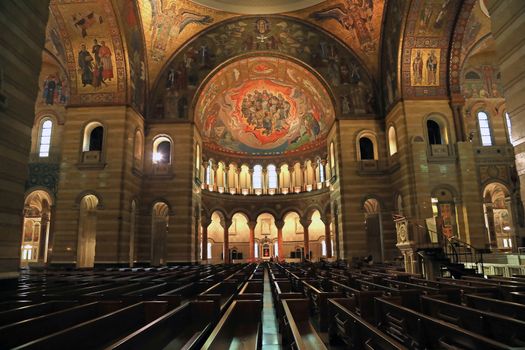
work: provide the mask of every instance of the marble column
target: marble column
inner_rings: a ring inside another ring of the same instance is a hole
[[[282,238],[283,232],[283,228],[285,223],[284,220],[280,219],[282,220],[275,220],[275,224],[277,228],[278,248],[278,257],[282,259],[283,257],[284,259],[283,246],[283,236]]]
[[[303,217],[300,221],[300,222],[303,227],[304,231],[304,255],[305,259],[308,255],[308,259],[310,259],[309,238],[309,226],[313,220],[309,219],[304,219]]]
[[[205,217],[201,217],[202,235],[202,240],[201,244],[202,244],[201,248],[202,254],[201,260],[203,261],[207,261],[208,257],[208,249],[207,251],[208,245],[207,246],[208,240],[208,226],[210,222],[210,219]]]
[[[331,216],[332,215],[328,214],[322,218],[322,220],[325,226],[325,233],[326,253],[326,257],[331,259],[332,255],[332,248],[331,227]]]
[[[223,225],[224,233],[224,237],[223,256],[223,260],[225,264],[231,263],[230,259],[229,248],[229,235],[228,230],[231,225],[232,221],[231,219],[226,219],[225,221],[221,220],[221,224]]]
[[[255,245],[254,247],[255,239],[255,229],[257,222],[255,221],[249,221],[248,223],[249,231],[250,229],[249,236],[249,246],[250,248],[249,253],[249,257],[252,262],[255,258]]]

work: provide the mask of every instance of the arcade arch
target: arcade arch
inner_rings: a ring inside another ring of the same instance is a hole
[[[43,190],[34,190],[26,196],[24,207],[24,217],[21,250],[21,265],[24,266],[30,263],[47,263],[47,258],[48,248],[50,240],[49,234],[50,234],[51,211],[52,199],[48,192]]]
[[[95,194],[86,194],[80,201],[79,221],[78,228],[77,259],[77,267],[94,267],[96,248],[97,222],[99,199]]]

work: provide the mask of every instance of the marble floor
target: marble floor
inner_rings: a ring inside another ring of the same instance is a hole
[[[273,301],[271,290],[269,275],[267,268],[264,271],[264,284],[263,307],[263,316],[262,314],[263,322],[263,329],[262,348],[265,350],[274,350],[281,349],[281,338],[278,329],[277,317],[276,316]]]

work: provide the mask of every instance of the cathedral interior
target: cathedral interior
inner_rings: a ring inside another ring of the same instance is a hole
[[[279,333],[297,321],[301,305],[279,299],[280,292],[342,293],[337,284],[344,270],[376,286],[393,276],[399,284],[427,280],[495,277],[509,288],[494,298],[514,303],[514,311],[525,308],[525,245],[524,188],[525,174],[525,1],[518,0],[265,0],[0,0],[0,286],[21,288],[21,280],[44,284],[56,278],[92,278],[106,271],[141,274],[149,270],[161,281],[167,270],[179,277],[192,273],[243,282],[262,293],[275,304]],[[347,307],[324,296],[327,309],[321,308],[312,329],[320,334],[321,343],[296,337],[301,327],[284,332],[274,348],[321,349],[340,333],[325,312]],[[211,341],[235,314],[265,307],[245,302],[248,296],[229,308],[207,341],[194,343],[209,349],[248,349]],[[362,305],[360,318],[378,325],[369,337],[382,346],[355,342],[352,348],[402,349],[403,337],[387,337],[379,319],[369,320]],[[487,343],[448,343],[442,339],[428,349],[508,349]],[[376,298],[376,314],[395,312],[391,302]],[[206,314],[207,306],[191,300],[187,312]],[[304,279],[325,268],[323,280],[317,286]],[[2,329],[5,310],[0,301],[0,345],[10,328]],[[475,292],[470,285],[461,289],[462,303],[475,308],[463,295]],[[49,340],[26,347],[55,348]],[[159,316],[163,313],[152,304],[145,314]],[[133,343],[122,343],[123,348],[146,348]],[[525,326],[512,324],[509,329],[525,330]],[[289,292],[279,278],[288,278]],[[441,288],[440,282],[420,288]],[[350,270],[364,265],[364,273]],[[177,306],[168,296],[163,302]]]

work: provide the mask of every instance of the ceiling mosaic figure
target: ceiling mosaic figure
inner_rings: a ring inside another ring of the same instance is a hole
[[[195,122],[201,131],[207,147],[215,151],[245,155],[273,155],[309,149],[321,146],[329,129],[334,121],[334,112],[330,96],[318,79],[306,69],[291,61],[273,57],[259,57],[252,59],[248,58],[237,61],[223,68],[210,79],[203,89],[195,109]]]

